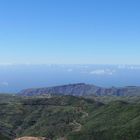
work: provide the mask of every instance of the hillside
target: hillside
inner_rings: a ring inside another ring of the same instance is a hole
[[[19,94],[19,95],[26,96],[43,95],[65,95],[82,96],[88,96],[92,95],[101,96],[111,95],[120,96],[137,96],[135,95],[139,96],[140,94],[140,87],[132,86],[123,87],[119,88],[114,87],[108,88],[98,87],[98,86],[81,83],[77,83],[79,84],[73,84],[58,86],[53,87],[39,88],[35,88],[22,90]]]
[[[80,132],[72,133],[68,136],[68,139],[73,140],[97,140],[138,140],[140,137],[140,112],[139,114],[140,108],[140,104],[131,105],[124,102],[122,102],[116,101],[118,102],[113,102],[100,108],[101,109],[94,111],[96,112],[92,112],[90,116],[87,120],[87,121],[83,126],[83,128]]]
[[[0,140],[10,140],[10,138],[9,138],[3,134],[1,132],[0,135]]]
[[[44,137],[48,138],[52,140],[109,140],[138,140],[140,137],[140,104],[133,101],[133,103],[129,103],[125,101],[111,101],[105,104],[104,104],[93,99],[85,99],[81,97],[67,96],[54,96],[50,98],[47,98],[39,96],[35,97],[13,97],[13,99],[6,101],[6,98],[0,106],[0,121],[5,127],[8,133],[11,132],[14,134],[12,136],[8,135],[6,136],[10,137],[10,140],[13,140],[13,136],[16,138],[20,137],[29,136],[40,137]],[[14,98],[15,98],[15,102],[13,102]],[[9,140],[5,138],[4,140]],[[4,98],[0,98],[0,100]]]
[[[95,102],[92,100],[70,96],[57,96],[59,97],[47,98],[24,98],[19,100],[15,100],[15,102],[7,102],[0,104],[0,121],[7,127],[16,134],[16,137],[22,136],[26,136],[30,135],[35,136],[42,136],[53,139],[57,137],[60,137],[65,135],[73,130],[75,130],[77,126],[77,121],[84,116],[85,116],[85,114],[84,110],[88,108],[96,108],[102,105],[102,103]]]
[[[14,132],[11,131],[10,128],[6,127],[6,125],[2,122],[0,120],[0,140],[10,140],[10,139],[15,137]],[[1,114],[2,116],[2,113]]]

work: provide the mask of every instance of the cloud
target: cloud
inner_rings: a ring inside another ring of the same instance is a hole
[[[9,86],[9,83],[4,81],[5,82],[1,82],[0,85],[3,86]]]
[[[118,69],[122,69],[135,70],[140,70],[140,65],[118,65]]]
[[[97,69],[89,72],[91,73],[89,74],[96,75],[113,75],[115,72],[115,70],[107,69]]]
[[[72,72],[74,70],[72,69],[67,69],[68,72]]]
[[[128,67],[128,69],[133,70],[140,70],[140,66],[132,66]]]
[[[126,67],[126,65],[118,65],[118,69],[125,69]]]
[[[0,66],[11,66],[16,64],[10,63],[0,63]]]

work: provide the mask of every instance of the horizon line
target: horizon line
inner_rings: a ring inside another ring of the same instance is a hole
[[[116,64],[102,63],[0,63],[0,66],[7,66],[22,65],[114,65],[119,66],[117,65],[124,66],[133,66],[131,65],[136,66],[140,66],[140,64],[126,64],[128,63],[124,64],[120,64],[122,63],[118,64],[120,63]]]

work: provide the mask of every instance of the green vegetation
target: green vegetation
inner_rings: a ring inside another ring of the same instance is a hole
[[[109,95],[111,96],[87,96],[87,98],[94,99],[96,101],[97,101],[107,104],[113,101],[122,101],[130,103],[140,103],[140,96],[113,96]]]
[[[7,137],[0,133],[0,140],[9,140],[11,139]]]
[[[140,138],[140,105],[138,104],[136,105],[128,104],[124,102],[118,102],[120,101],[116,102],[113,102],[100,108],[97,110],[92,112],[90,116],[87,120],[85,124],[83,125],[83,129],[79,132],[70,134],[69,137],[70,140],[85,140],[83,139],[90,140],[139,140]]]
[[[112,97],[108,98],[106,97],[90,99],[86,99],[81,97],[67,96],[54,96],[50,98],[38,96],[34,97],[21,97],[13,96],[10,100],[10,95],[5,99],[3,94],[0,97],[0,124],[4,125],[7,130],[7,134],[0,131],[0,140],[8,140],[7,137],[8,137],[12,140],[13,138],[9,134],[12,132],[16,134],[16,137],[26,136],[30,135],[31,136],[40,136],[49,138],[53,140],[60,138],[67,138],[67,140],[140,140],[140,105],[138,101],[138,98],[124,97],[120,100],[116,97]],[[5,134],[6,138],[3,138]],[[98,101],[104,102],[102,103]]]

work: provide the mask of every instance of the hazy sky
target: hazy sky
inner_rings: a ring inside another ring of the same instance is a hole
[[[91,63],[102,64],[140,64],[140,0],[0,0],[0,63],[4,64],[7,63],[34,63],[38,64],[43,63],[63,63],[67,64],[72,63],[87,64]]]

